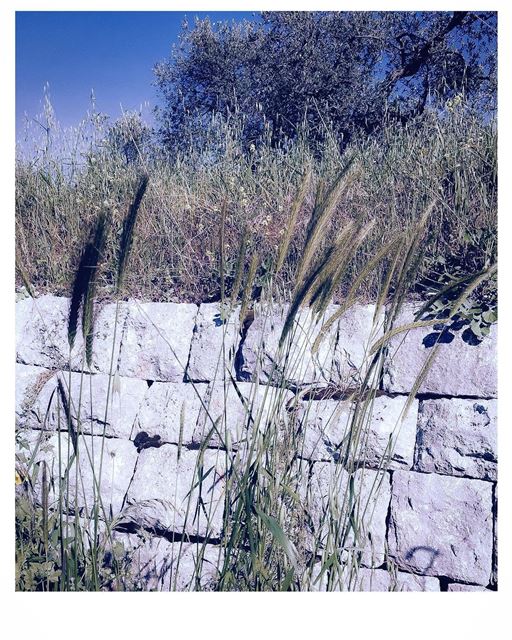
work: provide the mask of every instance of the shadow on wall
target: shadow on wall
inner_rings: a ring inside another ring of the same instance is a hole
[[[406,559],[409,561],[414,560],[416,566],[425,572],[431,569],[437,557],[441,555],[441,551],[428,546],[417,546],[412,548],[407,552]]]

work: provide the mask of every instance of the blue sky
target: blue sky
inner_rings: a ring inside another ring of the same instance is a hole
[[[31,118],[41,113],[44,85],[49,82],[50,97],[58,119],[63,126],[76,125],[85,114],[90,104],[91,89],[95,93],[97,109],[115,118],[121,114],[121,104],[125,110],[136,109],[147,100],[152,108],[156,103],[156,93],[153,84],[152,66],[158,61],[168,56],[173,42],[177,42],[182,22],[185,16],[191,23],[196,15],[202,18],[209,14],[212,21],[251,18],[253,13],[229,12],[16,12],[16,123],[17,137],[23,126],[25,112]]]

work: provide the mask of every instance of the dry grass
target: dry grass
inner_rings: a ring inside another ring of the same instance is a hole
[[[116,278],[118,240],[141,169],[149,175],[149,185],[137,226],[137,236],[124,289],[125,295],[157,300],[202,301],[220,299],[222,281],[228,297],[234,288],[242,291],[255,249],[260,257],[254,285],[260,286],[269,263],[281,265],[274,284],[282,290],[291,290],[318,188],[319,176],[332,186],[346,160],[329,135],[320,159],[309,150],[305,134],[283,149],[264,145],[250,154],[244,154],[236,126],[212,125],[219,143],[202,154],[192,152],[170,163],[158,152],[142,153],[138,161],[127,164],[126,158],[108,138],[106,126],[95,114],[77,130],[61,131],[47,113],[50,132],[31,159],[19,156],[16,169],[16,245],[19,285],[28,280],[39,292],[69,293],[80,253],[101,208],[107,208],[110,218],[110,233],[106,243],[106,265],[99,277],[98,295],[111,296]],[[348,151],[357,161],[361,174],[343,190],[329,219],[327,238],[337,236],[351,220],[359,229],[372,220],[376,222],[346,269],[346,277],[335,292],[335,300],[340,300],[362,266],[381,248],[417,219],[431,200],[437,203],[421,274],[442,270],[471,272],[488,266],[495,261],[497,183],[495,122],[485,124],[460,107],[442,118],[430,112],[409,128],[385,128],[379,139],[354,141]],[[364,281],[358,295],[372,299],[379,287],[380,269]],[[223,227],[223,275],[219,274],[219,239]],[[245,233],[244,265],[239,265],[239,250]]]

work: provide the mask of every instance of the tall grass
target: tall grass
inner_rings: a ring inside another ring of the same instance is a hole
[[[69,341],[73,346],[81,307],[83,337],[93,336],[93,294],[121,297],[136,294],[148,298],[219,299],[225,315],[237,314],[242,333],[255,315],[273,310],[276,301],[289,304],[267,384],[256,372],[248,399],[232,373],[234,352],[223,344],[212,385],[221,387],[226,407],[217,420],[193,383],[206,415],[206,425],[187,502],[184,528],[157,532],[178,541],[177,566],[198,513],[207,520],[206,533],[194,538],[198,557],[191,588],[200,589],[204,552],[214,535],[212,503],[201,509],[196,498],[214,468],[205,466],[207,450],[225,467],[224,517],[216,567],[215,589],[288,591],[356,588],[359,568],[369,552],[368,531],[384,474],[369,475],[366,457],[367,437],[387,343],[398,332],[422,325],[395,326],[402,305],[426,275],[441,264],[474,272],[455,299],[445,320],[454,316],[470,294],[495,272],[495,128],[456,112],[443,120],[429,113],[414,129],[384,130],[381,140],[356,142],[344,157],[329,141],[320,160],[314,156],[301,136],[287,150],[264,147],[247,159],[235,132],[227,130],[219,157],[180,157],[172,166],[160,159],[140,156],[138,163],[126,164],[109,147],[91,146],[84,166],[64,170],[62,160],[52,158],[46,146],[42,156],[29,162],[19,159],[17,170],[17,252],[21,277],[38,290],[68,290],[72,270],[79,263],[70,312]],[[91,451],[81,449],[81,414],[74,423],[69,406],[71,395],[71,375],[56,397],[62,420],[58,426],[59,474],[51,481],[46,464],[38,462],[37,447],[45,447],[45,429],[30,456],[20,457],[17,532],[18,589],[134,589],[143,587],[133,551],[119,546],[119,521],[102,505],[103,430],[100,463],[94,474],[94,499],[84,523],[72,502],[81,482],[79,459],[92,463]],[[356,388],[291,384],[303,369],[310,344],[318,359],[322,342],[340,315],[360,298],[376,301],[373,336]],[[311,483],[311,464],[302,454],[307,436],[307,419],[317,392],[351,403],[343,437],[326,481],[327,493],[320,497]],[[233,445],[226,400],[232,389],[244,401],[244,419],[236,428],[244,437]],[[57,504],[48,502],[50,482],[60,482]],[[384,471],[393,453],[391,440],[377,467]],[[89,245],[83,229],[92,228],[96,219],[96,230]],[[384,327],[379,326],[380,311],[388,303]],[[30,486],[42,485],[41,498],[33,496]],[[112,356],[108,396],[115,380]],[[329,309],[333,299],[343,303],[336,313]],[[177,588],[177,572],[166,586]],[[79,405],[86,376],[80,376]],[[147,176],[136,182],[142,169]],[[178,458],[184,449],[180,438]]]
[[[429,112],[408,127],[384,126],[379,138],[355,140],[343,154],[328,134],[320,156],[308,146],[308,131],[299,132],[298,138],[277,149],[264,141],[253,153],[245,153],[237,125],[214,120],[210,126],[214,149],[193,150],[171,162],[156,149],[129,162],[109,135],[109,123],[93,112],[79,130],[60,130],[54,116],[47,116],[45,139],[30,158],[19,149],[16,172],[16,248],[19,284],[27,279],[39,291],[67,292],[88,231],[101,208],[107,206],[113,230],[105,250],[106,263],[98,285],[98,296],[112,296],[117,270],[117,241],[122,232],[123,215],[132,198],[131,188],[142,166],[152,181],[138,227],[138,240],[132,254],[132,267],[125,284],[125,295],[147,299],[191,301],[220,300],[219,237],[224,224],[225,294],[230,295],[236,282],[238,249],[247,230],[244,268],[248,270],[253,250],[257,248],[261,265],[278,264],[275,284],[290,292],[295,286],[295,266],[309,230],[310,214],[320,178],[331,186],[350,155],[356,160],[361,176],[345,186],[326,222],[330,238],[352,221],[362,225],[372,220],[378,220],[347,267],[348,279],[333,293],[336,301],[342,300],[350,279],[359,274],[367,260],[412,222],[428,200],[438,202],[420,275],[437,277],[458,267],[471,273],[495,261],[497,191],[495,122],[485,123],[461,106],[442,116]],[[374,300],[380,282],[378,270],[364,281],[360,294]],[[264,276],[261,268],[255,282]]]

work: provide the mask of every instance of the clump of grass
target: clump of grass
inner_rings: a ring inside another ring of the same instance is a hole
[[[351,155],[358,160],[360,178],[345,185],[327,222],[329,241],[352,220],[358,227],[373,219],[378,221],[347,268],[348,280],[359,273],[367,260],[414,221],[413,216],[432,198],[438,202],[419,278],[461,268],[462,274],[480,270],[496,261],[496,122],[482,122],[480,116],[460,107],[442,116],[428,111],[410,126],[383,125],[382,135],[373,139],[354,139],[344,156],[328,134],[320,154],[309,149],[307,129],[282,148],[263,143],[249,158],[245,154],[236,123],[211,122],[215,147],[180,155],[172,164],[156,150],[127,165],[126,156],[109,142],[108,122],[92,115],[79,130],[61,130],[51,117],[47,125],[52,144],[41,144],[33,157],[18,156],[16,167],[16,253],[28,279],[39,292],[67,293],[74,276],[75,265],[86,240],[83,231],[91,227],[105,200],[111,211],[112,231],[105,247],[105,267],[98,281],[98,295],[113,295],[118,269],[118,240],[123,228],[123,211],[131,200],[133,184],[143,166],[153,185],[140,212],[139,241],[131,253],[132,270],[123,284],[125,295],[150,300],[204,301],[221,299],[220,278],[211,277],[219,263],[220,212],[225,202],[224,233],[224,257],[225,296],[231,296],[236,279],[238,250],[245,229],[249,226],[245,270],[255,247],[263,265],[278,265],[276,279],[282,290],[291,291],[296,286],[296,262],[313,257],[302,255],[306,235],[313,233],[311,214],[328,195],[328,187],[318,188],[319,181],[332,186]],[[375,300],[380,274],[379,269],[363,282],[359,295]],[[334,294],[335,301],[343,300],[348,282],[342,282]]]

